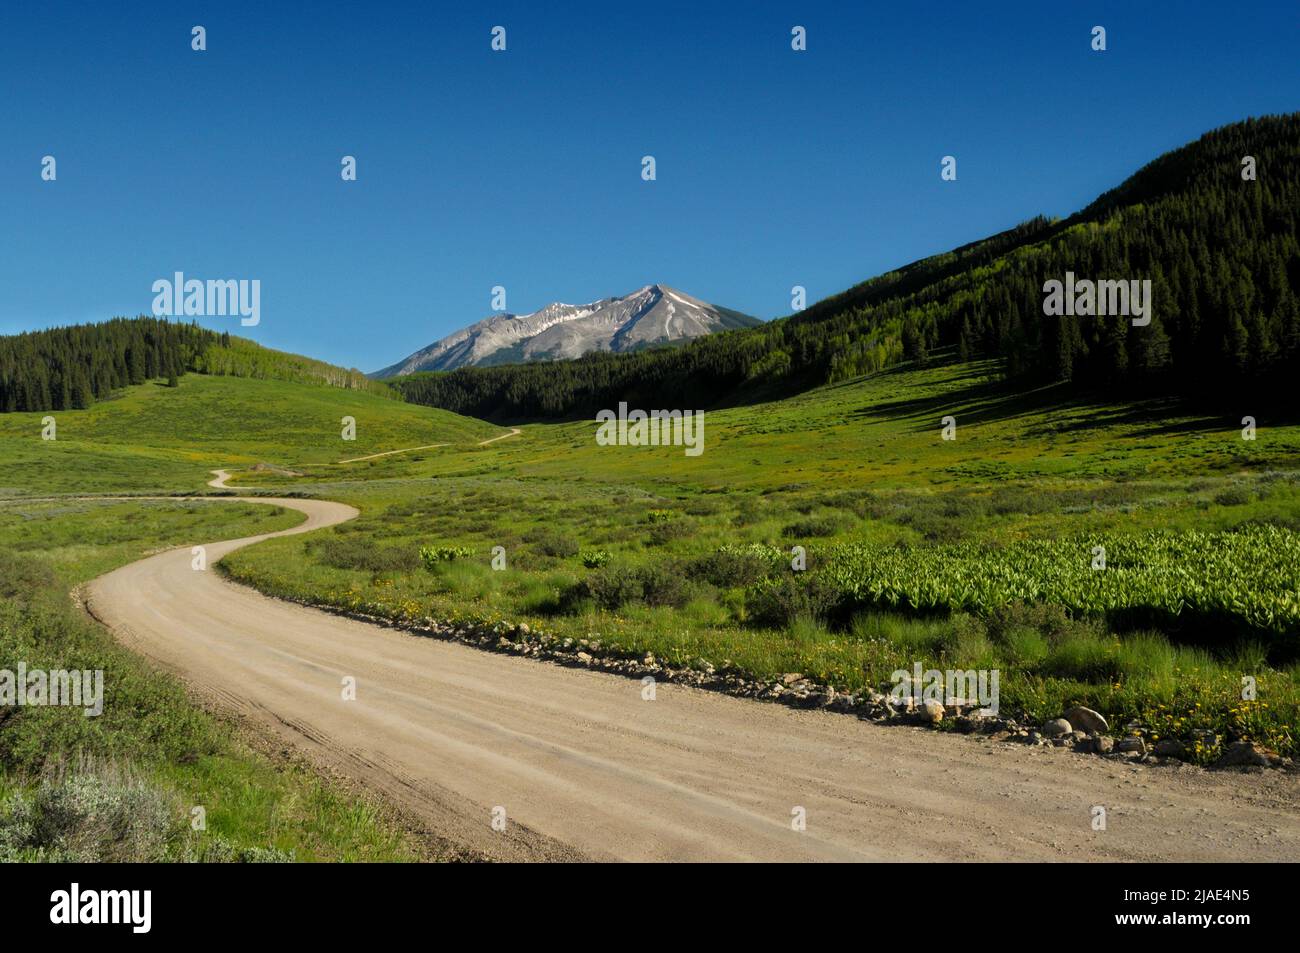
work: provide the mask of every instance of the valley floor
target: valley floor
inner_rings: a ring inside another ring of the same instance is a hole
[[[88,605],[127,645],[180,674],[210,699],[415,812],[434,832],[486,855],[505,859],[750,860],[1290,860],[1300,855],[1300,781],[1293,772],[1210,773],[1188,766],[1151,769],[1045,748],[1033,749],[920,730],[886,729],[830,713],[798,711],[662,684],[651,702],[636,680],[492,654],[355,621],[269,598],[211,573],[192,571],[187,549],[153,555],[98,578],[88,588]],[[207,546],[211,560],[272,535],[295,534],[349,520],[356,510],[327,500],[261,499],[308,515],[307,521],[288,530]],[[1094,808],[1106,810],[1106,830],[1093,830]],[[350,678],[356,698],[343,697]]]
[[[161,793],[159,837],[177,827],[186,857],[219,835],[240,849],[270,845],[296,859],[524,858],[1161,859],[1265,860],[1300,856],[1300,783],[1294,770],[1250,774],[1201,769],[1242,738],[1295,760],[1300,689],[1294,637],[1300,577],[1300,426],[1273,421],[1248,442],[1235,421],[1193,417],[1162,404],[1096,405],[1002,391],[988,366],[939,364],[879,373],[768,404],[709,411],[706,454],[688,458],[679,447],[601,447],[589,421],[504,428],[366,394],[298,384],[185,375],[176,388],[143,385],[85,411],[60,412],[57,440],[43,440],[39,415],[0,416],[0,569],[0,662],[106,668],[105,718],[32,707],[0,724],[0,835],[18,828],[19,808],[86,751],[139,768]],[[518,629],[687,672],[737,672],[770,686],[801,678],[844,694],[885,690],[897,668],[1000,670],[1005,714],[1035,727],[1080,704],[1104,714],[1113,733],[1186,746],[1156,766],[933,731],[880,727],[843,714],[789,709],[660,682],[652,702],[638,680],[476,650],[403,631],[430,622]],[[216,707],[416,816],[423,839],[317,779],[287,774],[230,746],[223,725],[186,703],[179,687],[136,655],[178,673]],[[1186,595],[1220,614],[1206,630],[1183,618],[1112,619],[1088,608],[1099,593],[1142,611]],[[926,612],[990,574],[1042,592]],[[68,621],[67,588],[95,577],[88,603],[129,652],[96,626]],[[188,834],[188,809],[211,805],[211,835]],[[207,546],[207,572],[191,570],[191,543],[247,535]],[[1104,587],[1088,565],[1098,542],[1111,556]],[[22,859],[70,856],[24,841]],[[794,545],[806,548],[808,573],[788,572]],[[388,629],[305,606],[393,621]],[[190,498],[220,465],[207,503]],[[215,501],[234,490],[271,506]],[[958,419],[957,440],[941,439],[940,420]],[[338,429],[345,416],[358,422],[354,441]]]

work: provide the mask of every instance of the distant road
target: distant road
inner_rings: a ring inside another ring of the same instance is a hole
[[[479,442],[478,445],[481,446],[489,444],[500,440],[519,435],[522,432],[520,428],[512,427],[510,432],[493,437]]]
[[[643,701],[640,681],[471,649],[274,600],[225,580],[213,570],[193,571],[189,546],[152,556],[103,575],[87,586],[87,606],[124,644],[183,676],[201,695],[410,809],[435,833],[494,858],[665,860],[1293,860],[1300,856],[1300,780],[1276,771],[1254,776],[1131,766],[1060,749],[1029,749],[927,730],[879,727],[844,715],[801,711],[661,683],[654,701]],[[234,550],[266,538],[312,531],[354,518],[356,509],[333,501],[229,497],[300,510],[308,520],[290,530],[206,545],[209,564]],[[1093,831],[1092,807],[1106,807],[1107,830]],[[355,701],[340,697],[344,678],[356,679]],[[505,832],[491,827],[493,809],[504,810]],[[801,808],[807,830],[791,829]],[[225,486],[224,470],[211,485]]]
[[[391,455],[449,446],[449,443],[435,444],[376,453],[360,457],[339,461],[342,464],[359,462]],[[478,442],[476,446],[483,446],[504,439],[518,435],[522,432],[519,428],[511,428],[510,432]]]

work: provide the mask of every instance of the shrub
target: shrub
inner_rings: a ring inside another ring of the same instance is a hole
[[[33,593],[50,588],[56,579],[50,566],[40,559],[11,550],[0,548],[0,597],[24,599],[30,598]]]
[[[675,520],[666,522],[659,522],[651,526],[648,536],[647,545],[664,545],[672,541],[689,536],[693,530],[693,525],[691,521]]]
[[[780,549],[760,544],[752,544],[745,546],[723,545],[716,552],[696,561],[691,568],[692,572],[716,586],[725,589],[752,585],[776,573],[785,562],[785,555]]]
[[[626,604],[641,600],[644,594],[644,588],[639,572],[634,568],[622,566],[606,566],[596,572],[586,580],[578,584],[572,595],[590,597],[599,607],[609,610],[615,610]]]
[[[535,546],[539,552],[551,557],[567,558],[577,555],[580,547],[576,541],[569,537],[548,529],[540,528],[527,533],[523,539]]]
[[[570,587],[560,598],[560,604],[566,611],[575,612],[588,598],[600,608],[612,611],[632,603],[643,602],[649,606],[683,608],[696,592],[687,577],[687,571],[677,562],[658,565],[638,567],[608,565],[600,568],[586,579]]]
[[[811,517],[788,525],[782,529],[783,535],[790,538],[799,539],[814,537],[826,537],[835,535],[839,530],[841,524],[831,517]]]
[[[1251,503],[1252,497],[1249,491],[1242,487],[1230,487],[1217,494],[1214,498],[1215,505],[1224,506],[1239,506]]]
[[[19,792],[11,801],[8,812],[0,819],[0,862],[20,860],[55,862],[148,862],[166,859],[168,841],[180,831],[179,814],[164,792],[138,781],[99,777],[93,774],[77,774],[58,779],[46,779],[32,792]]]
[[[751,525],[764,519],[766,515],[763,505],[757,500],[751,497],[746,497],[740,502],[732,522],[734,526],[741,527]]]
[[[1039,633],[1049,641],[1060,641],[1067,632],[1076,627],[1091,628],[1093,623],[1072,620],[1063,606],[1053,603],[1026,603],[1016,602],[991,609],[986,622],[990,637],[995,643],[1009,645],[1025,638],[1023,632],[1028,631]]]
[[[644,567],[639,574],[643,591],[643,599],[649,606],[681,608],[691,599],[693,591],[683,566],[674,563]]]
[[[601,567],[607,564],[611,558],[609,552],[601,550],[579,552],[579,556],[584,566],[592,569]]]
[[[959,521],[929,509],[907,512],[898,519],[900,523],[911,526],[914,530],[923,536],[926,541],[934,543],[953,543],[962,539],[965,533]]]
[[[409,547],[380,547],[370,544],[363,538],[327,537],[310,544],[312,554],[323,563],[334,568],[349,570],[363,570],[371,572],[410,571],[418,568],[419,560],[417,553]]]
[[[295,861],[293,854],[275,847],[238,847],[219,835],[213,833],[187,854],[186,859],[193,862],[206,863],[289,863]]]
[[[756,624],[777,627],[787,627],[800,617],[822,622],[829,619],[837,610],[841,600],[837,589],[814,574],[792,574],[758,583],[747,591],[746,603],[751,621]]]
[[[420,548],[419,554],[425,568],[432,571],[439,563],[452,561],[461,558],[466,558],[472,555],[472,550],[466,547],[452,546],[425,546]]]

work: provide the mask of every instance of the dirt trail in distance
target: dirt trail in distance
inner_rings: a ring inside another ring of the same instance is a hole
[[[450,443],[439,443],[430,445],[386,451],[340,461],[339,464],[345,464],[365,461],[392,455],[450,446]],[[475,446],[483,446],[518,435],[522,432],[520,428],[511,428],[510,432],[480,441]],[[210,486],[215,484],[209,482]]]

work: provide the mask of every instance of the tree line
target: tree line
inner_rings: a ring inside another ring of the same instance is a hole
[[[0,337],[0,412],[84,409],[122,387],[161,378],[173,386],[206,349],[229,338],[191,324],[173,323],[159,318],[141,317],[133,319],[117,318],[101,323],[50,329]]]
[[[359,370],[341,368],[313,359],[265,348],[251,341],[199,327],[196,323],[173,323],[164,318],[144,316],[132,319],[118,318],[99,323],[58,328],[0,337],[0,412],[85,409],[119,389],[157,379],[175,387],[186,372],[274,380],[357,389],[396,399],[400,396],[384,383],[370,380]]]

